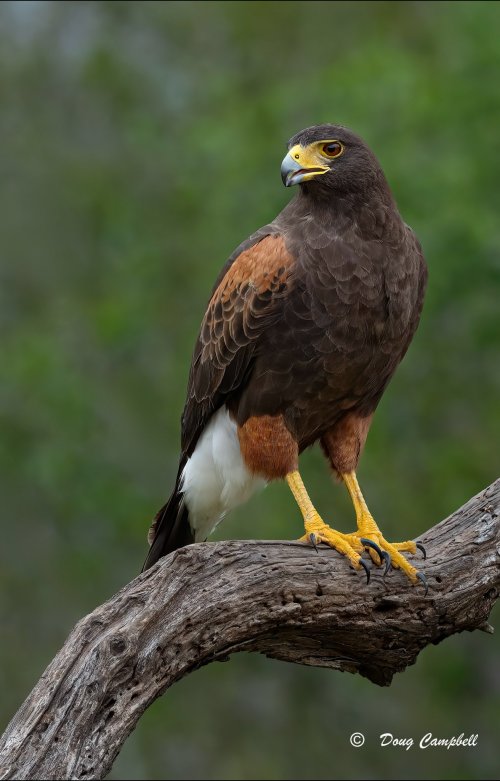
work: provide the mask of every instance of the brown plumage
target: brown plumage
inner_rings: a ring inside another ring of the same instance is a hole
[[[154,521],[151,549],[145,567],[151,566],[159,557],[194,539],[181,476],[215,413],[223,407],[236,425],[241,454],[247,470],[268,479],[284,478],[298,468],[298,453],[319,440],[339,476],[355,471],[373,414],[386,387],[409,345],[419,321],[428,273],[418,240],[400,216],[379,163],[363,141],[348,129],[331,124],[306,129],[290,140],[283,175],[287,184],[301,183],[298,193],[272,223],[260,229],[235,251],[219,275],[207,307],[193,355],[182,425],[180,467],[173,495]]]

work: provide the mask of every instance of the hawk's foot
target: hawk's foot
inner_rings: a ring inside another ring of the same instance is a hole
[[[357,531],[347,536],[349,541],[359,540],[368,551],[374,563],[379,567],[383,562],[385,565],[385,574],[391,566],[401,569],[414,584],[421,579],[417,569],[410,564],[402,554],[404,552],[414,555],[417,550],[417,544],[413,541],[408,541],[396,543],[391,543],[386,540],[372,519],[369,528],[360,525]],[[381,551],[382,557],[377,549]],[[375,543],[376,547],[372,544]]]
[[[370,576],[370,571],[365,561],[361,558],[361,554],[364,550],[364,546],[360,539],[355,538],[351,535],[344,534],[333,529],[326,524],[315,510],[307,514],[304,519],[304,523],[306,534],[299,540],[312,544],[316,549],[318,544],[324,543],[333,548],[343,555],[347,557],[351,565],[357,570],[364,569],[367,577],[367,582],[369,582]]]
[[[361,492],[354,472],[342,475],[344,480],[351,495],[357,516],[357,531],[348,536],[350,540],[358,540],[366,546],[374,563],[380,565],[385,562],[385,574],[391,565],[405,573],[412,583],[416,584],[420,581],[424,586],[427,595],[428,586],[424,575],[408,562],[403,553],[415,554],[418,548],[422,552],[425,560],[425,550],[421,544],[413,541],[390,543],[386,540],[368,509]]]

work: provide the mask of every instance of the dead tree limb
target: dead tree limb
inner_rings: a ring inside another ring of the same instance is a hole
[[[375,683],[388,686],[394,674],[414,663],[421,649],[455,633],[478,628],[493,631],[486,622],[500,587],[500,479],[421,537],[429,553],[424,567],[430,586],[427,598],[421,586],[413,588],[402,574],[394,570],[385,579],[375,570],[369,585],[334,551],[322,547],[318,553],[301,543],[237,541],[193,545],[177,551],[131,583],[77,624],[63,647],[12,720],[0,742],[0,779],[101,779],[109,772],[117,753],[147,707],[172,684],[200,666],[242,650],[259,652],[277,659],[359,673]]]

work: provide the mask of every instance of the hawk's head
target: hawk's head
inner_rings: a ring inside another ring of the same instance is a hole
[[[281,172],[283,182],[287,187],[297,184],[312,183],[307,189],[312,193],[316,189],[338,191],[358,191],[380,180],[385,181],[380,165],[371,151],[361,138],[347,128],[338,125],[324,124],[304,129],[291,138],[288,144],[288,152],[282,163]]]

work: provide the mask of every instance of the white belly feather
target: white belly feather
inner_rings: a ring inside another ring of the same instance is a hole
[[[230,417],[226,408],[222,407],[213,415],[198,441],[195,450],[183,469],[181,486],[189,513],[189,521],[195,535],[195,541],[204,541],[215,528],[227,512],[250,498],[252,494],[266,486],[265,479],[254,475],[248,470],[241,455],[236,424]]]

